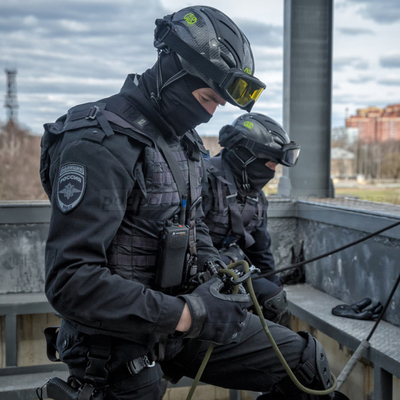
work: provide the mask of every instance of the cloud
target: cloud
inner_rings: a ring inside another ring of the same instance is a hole
[[[395,54],[393,55],[385,56],[380,58],[380,65],[384,68],[400,68],[400,54]]]
[[[377,82],[382,85],[389,86],[400,86],[400,78],[396,77],[390,78],[392,77],[388,77],[388,78],[379,79]]]
[[[239,20],[235,21],[240,28],[246,35],[250,42],[253,47],[258,45],[266,47],[281,47],[283,42],[283,26],[278,26],[266,24],[260,22],[247,20]]]
[[[374,34],[374,31],[370,30],[371,29],[356,28],[350,27],[352,28],[344,27],[340,27],[336,28],[338,32],[342,33],[341,34],[354,36],[359,35],[370,34]]]
[[[369,64],[365,59],[357,57],[338,57],[333,59],[333,69],[336,71],[341,71],[346,68],[350,67],[354,69],[360,70],[364,70],[368,68]]]
[[[357,76],[359,77],[353,78],[348,79],[348,82],[354,84],[364,84],[368,82],[374,81],[375,78],[372,76]]]
[[[382,0],[378,1],[374,0],[348,0],[348,4],[357,4],[362,6],[359,10],[359,12],[364,18],[372,20],[379,24],[393,23],[400,20],[400,0]]]
[[[275,72],[282,71],[283,67],[283,55],[280,53],[274,53],[263,48],[256,46],[252,46],[254,57],[255,58],[256,76],[260,75],[261,72],[268,75],[270,72],[275,71]]]
[[[56,118],[73,105],[109,96],[119,91],[127,74],[134,72],[140,73],[153,65],[157,57],[156,50],[153,45],[154,20],[168,13],[163,9],[159,0],[149,0],[145,2],[118,0],[113,1],[95,0],[57,2],[57,6],[50,6],[47,0],[21,0],[17,1],[1,0],[0,5],[0,63],[3,67],[12,66],[18,69],[17,84],[19,108],[18,112],[20,121],[27,121],[34,132],[41,133],[43,123]],[[1,75],[0,86],[5,85],[5,76]]]

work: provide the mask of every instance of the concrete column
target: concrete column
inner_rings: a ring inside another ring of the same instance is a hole
[[[283,196],[296,198],[301,197],[314,197],[319,198],[334,197],[330,174],[331,116],[332,66],[332,36],[333,14],[333,0],[285,0],[284,11],[284,73],[283,92],[283,125],[292,139],[302,146],[299,160],[296,166],[292,168],[284,168],[283,175],[279,183],[278,194]]]

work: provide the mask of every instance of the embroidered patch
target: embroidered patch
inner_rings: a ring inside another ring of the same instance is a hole
[[[73,163],[68,164],[61,165],[58,182],[57,195],[57,200],[58,206],[61,212],[66,213],[70,211],[76,207],[82,199],[85,191],[86,183],[86,173],[84,165]]]
[[[140,128],[146,127],[145,126],[149,123],[147,119],[142,115],[140,115],[139,118],[138,118],[133,122]]]

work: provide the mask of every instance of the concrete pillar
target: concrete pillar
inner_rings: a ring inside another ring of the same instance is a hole
[[[334,197],[333,188],[330,177],[331,107],[332,77],[332,36],[333,14],[333,0],[285,0],[284,11],[284,62],[283,103],[283,125],[292,139],[302,146],[299,161],[294,168],[284,168],[283,175],[279,182],[278,195],[295,198],[302,197],[315,198]]]

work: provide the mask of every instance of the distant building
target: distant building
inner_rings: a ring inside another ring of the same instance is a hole
[[[331,177],[334,178],[347,179],[355,176],[355,154],[349,151],[342,148],[335,147],[331,149]]]
[[[358,128],[358,135],[360,140],[366,142],[376,142],[374,141],[382,142],[390,140],[400,140],[400,104],[393,104],[395,105],[390,105],[385,108],[369,107],[365,109],[357,109],[357,115],[346,118],[346,128]]]
[[[331,134],[331,138],[332,142],[339,142],[344,144],[345,145],[351,145],[358,139],[359,133],[359,128],[351,127],[334,127],[336,128],[332,128]]]

